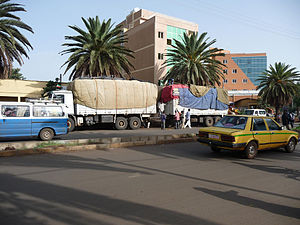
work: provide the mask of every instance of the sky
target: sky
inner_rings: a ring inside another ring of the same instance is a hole
[[[27,12],[19,12],[18,14],[24,22],[33,28],[34,34],[26,31],[21,31],[28,39],[34,48],[28,52],[29,59],[24,58],[24,64],[20,67],[17,63],[13,66],[21,69],[21,73],[29,80],[53,80],[65,71],[63,65],[69,55],[60,56],[60,52],[65,49],[62,45],[65,41],[65,36],[77,34],[67,26],[74,25],[84,29],[84,25],[81,18],[94,17],[98,16],[101,21],[111,19],[116,24],[121,23],[134,8],[145,9],[192,22],[197,23],[199,27],[199,33],[207,32],[209,37],[216,40],[214,47],[225,49],[233,53],[266,53],[268,66],[277,62],[282,62],[290,65],[300,71],[300,0],[294,0],[212,0],[114,0],[53,0],[49,1],[43,0],[12,0],[12,2],[22,4]],[[69,73],[63,75],[63,81],[68,81]]]

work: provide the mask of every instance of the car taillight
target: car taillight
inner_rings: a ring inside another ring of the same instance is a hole
[[[235,142],[235,137],[234,136],[226,135],[221,135],[221,139],[222,141]]]
[[[206,137],[207,139],[208,135],[206,132],[202,132],[200,130],[198,136],[201,137]]]

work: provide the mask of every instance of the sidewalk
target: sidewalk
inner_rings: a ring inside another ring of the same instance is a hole
[[[145,135],[146,134],[139,135],[128,132],[128,134],[131,136],[125,135],[117,137],[115,136],[107,137],[91,138],[83,139],[59,140],[55,140],[47,142],[43,141],[34,141],[12,142],[6,142],[0,143],[0,157],[14,156],[19,155],[37,154],[44,153],[53,153],[65,151],[93,150],[99,150],[113,148],[120,148],[125,147],[146,145],[165,144],[183,142],[188,142],[196,140],[196,133],[190,129],[185,129],[177,132],[181,132],[178,134],[172,134],[175,130],[166,130],[162,131],[158,130],[156,135],[151,134]]]

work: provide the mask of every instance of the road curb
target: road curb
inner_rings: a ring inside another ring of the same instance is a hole
[[[41,141],[26,142],[4,143],[0,143],[0,157],[6,157],[37,154],[65,152],[70,151],[95,150],[102,150],[114,148],[122,148],[127,147],[148,145],[165,144],[175,143],[188,142],[196,141],[196,134],[192,133],[186,134],[161,135],[147,136],[120,137],[102,138],[87,139],[65,140],[56,140],[47,142]]]

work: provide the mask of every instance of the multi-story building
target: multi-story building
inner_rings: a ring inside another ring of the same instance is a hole
[[[135,59],[129,59],[134,66],[134,70],[130,71],[133,78],[158,84],[160,79],[164,77],[168,69],[162,65],[166,59],[166,53],[173,43],[173,39],[180,40],[184,33],[190,34],[193,32],[198,32],[198,25],[194,23],[143,9],[135,9],[131,12],[121,24],[128,39],[127,47],[134,52]],[[225,76],[221,86],[229,91],[230,101],[233,102],[248,100],[248,104],[256,104],[258,91],[256,89],[258,83],[257,79],[267,67],[267,60],[266,53],[256,53],[250,54],[246,53],[232,54],[228,51],[224,51],[225,57],[217,57],[217,59],[224,63],[227,67],[222,70]]]
[[[135,59],[130,59],[135,68],[131,73],[133,78],[158,84],[158,81],[165,76],[167,69],[162,65],[166,58],[165,54],[171,46],[173,39],[180,40],[184,33],[198,32],[198,25],[194,23],[157,13],[142,9],[134,9],[121,24],[125,33],[126,33],[128,40],[127,47],[134,52]]]
[[[248,105],[247,107],[251,106],[255,106],[257,103],[256,99],[258,98],[258,92],[255,88],[259,85],[259,81],[257,79],[267,68],[267,58],[266,53],[235,53],[233,54],[228,51],[224,51],[225,55],[224,57],[217,57],[217,59],[227,66],[223,68],[223,73],[225,78],[222,82],[221,86],[228,90],[230,101],[242,105],[246,105],[241,103],[241,101],[246,101]]]

